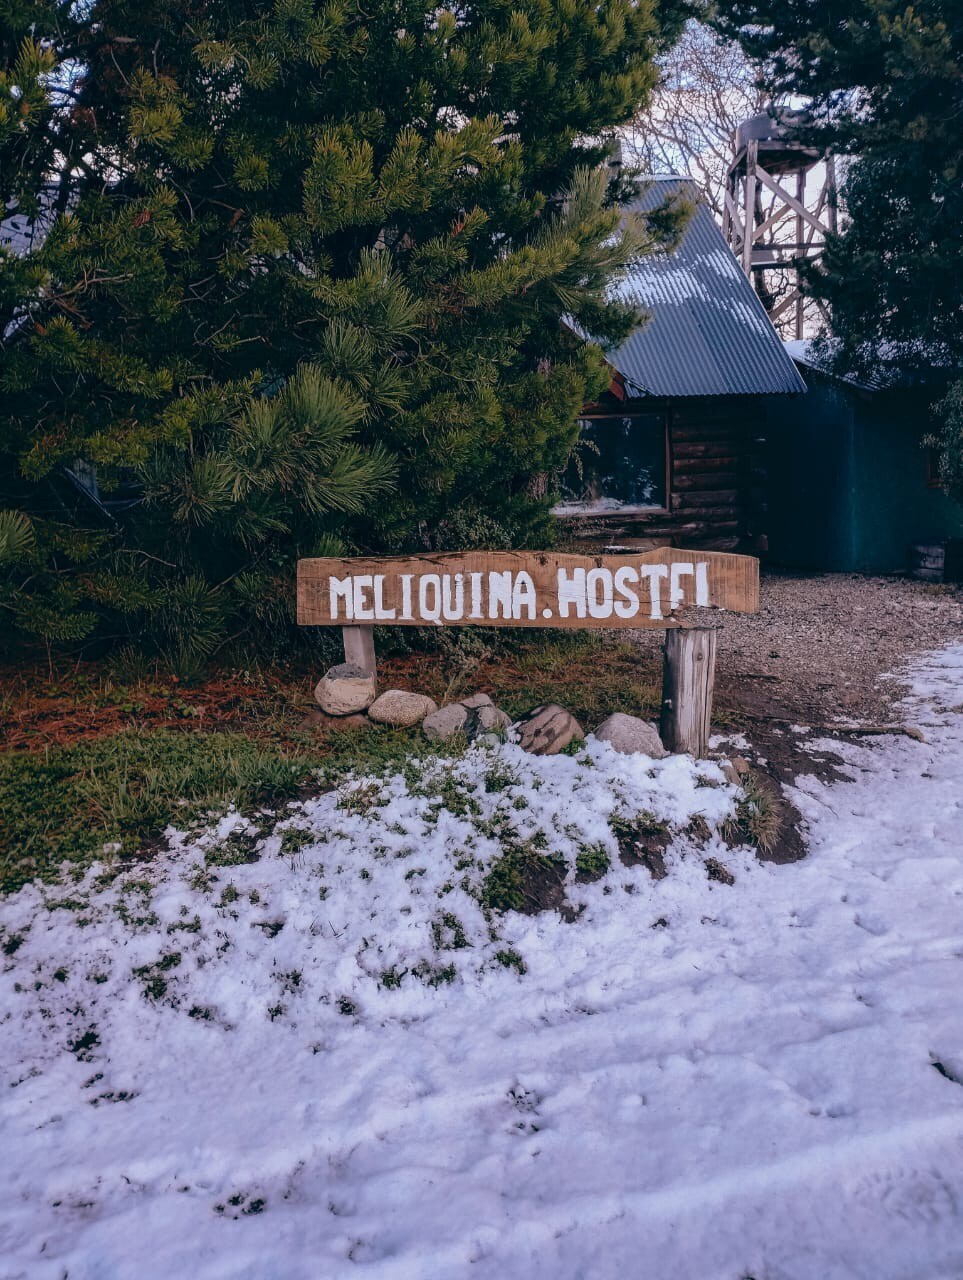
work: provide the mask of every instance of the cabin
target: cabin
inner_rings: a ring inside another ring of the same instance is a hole
[[[584,547],[644,549],[659,545],[756,552],[765,547],[766,523],[763,451],[770,400],[787,403],[806,392],[806,385],[695,187],[689,179],[670,177],[653,179],[630,208],[645,213],[680,193],[695,203],[695,211],[675,252],[640,258],[619,287],[619,294],[651,314],[647,324],[606,355],[613,377],[604,399],[582,410],[580,445],[561,482],[562,496],[554,514],[567,526],[565,539]]]
[[[959,565],[960,541],[963,536],[963,508],[941,490],[934,451],[925,446],[924,437],[935,428],[931,407],[945,392],[948,374],[935,369],[924,376],[860,380],[831,373],[816,359],[808,342],[796,341],[784,344],[810,388],[804,400],[770,405],[767,452],[769,561],[791,569],[888,574],[910,572],[937,580],[946,554]],[[959,567],[945,576],[958,577]]]

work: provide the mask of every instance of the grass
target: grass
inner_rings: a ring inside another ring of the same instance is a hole
[[[763,854],[770,853],[775,846],[782,829],[782,819],[774,799],[760,784],[757,777],[751,772],[742,779],[743,793],[737,802],[735,815],[724,824],[723,836],[730,844],[747,843],[755,847]]]
[[[667,842],[671,834],[669,824],[645,810],[631,817],[617,816],[610,819],[610,828],[619,844],[626,842],[651,840]]]
[[[218,671],[196,684],[154,673],[152,680],[132,672],[128,681],[108,663],[80,665],[52,680],[47,672],[18,671],[0,702],[0,728],[10,749],[0,757],[0,893],[11,892],[30,880],[56,881],[64,864],[80,873],[95,860],[121,860],[145,848],[170,822],[182,826],[234,806],[243,811],[284,801],[308,784],[317,789],[335,788],[350,774],[403,772],[413,786],[428,785],[436,802],[456,812],[469,812],[475,802],[445,769],[424,771],[424,763],[458,757],[465,743],[430,743],[418,729],[306,727],[304,715],[318,671],[281,665],[268,671]],[[587,731],[615,710],[651,717],[657,712],[661,693],[659,656],[593,632],[508,631],[480,634],[479,643],[463,651],[456,645],[440,651],[386,652],[380,675],[381,686],[417,689],[439,699],[482,689],[514,717],[552,701],[569,708]],[[487,792],[507,791],[517,781],[511,770],[492,765],[483,781]],[[251,849],[224,845],[208,859],[223,866],[250,860]],[[517,887],[492,885],[494,896],[519,899]],[[766,843],[760,814],[748,814],[760,845]],[[359,806],[377,797],[351,792],[344,806]],[[298,835],[286,833],[284,854],[296,857]],[[535,882],[555,879],[547,867],[534,868]]]
[[[611,864],[611,860],[607,851],[602,845],[589,845],[581,848],[577,854],[575,863],[577,880],[585,884],[602,878],[608,870]]]
[[[313,762],[308,754],[292,755],[241,734],[208,734],[160,730],[152,732],[121,732],[72,747],[56,748],[44,753],[0,755],[0,892],[12,892],[35,877],[48,882],[58,878],[63,861],[80,873],[96,859],[131,853],[174,821],[182,825],[212,813],[222,813],[233,805],[242,809],[292,796],[310,773]]]
[[[148,1000],[157,1001],[163,998],[167,990],[167,980],[163,975],[170,970],[179,966],[182,958],[180,952],[171,952],[163,955],[153,964],[133,969],[134,976],[141,980],[144,995]]]
[[[503,967],[507,969],[513,969],[522,977],[527,971],[527,967],[522,956],[512,948],[497,951],[494,958],[496,962]]]
[[[410,768],[412,760],[450,756],[450,748],[427,741],[420,733],[379,728],[358,731],[335,730],[319,740],[306,734],[277,743],[235,732],[130,729],[39,752],[10,752],[0,756],[0,894],[12,892],[34,879],[52,883],[61,877],[64,862],[79,875],[96,860],[115,861],[135,854],[172,823],[181,826],[226,811],[232,806],[242,811],[275,804],[297,794],[307,784],[325,790],[356,770],[378,774]],[[234,840],[211,852],[210,863],[225,866],[251,861],[254,856],[244,840]],[[298,836],[287,832],[285,852],[291,853]],[[352,793],[347,804],[359,804],[359,796]]]
[[[125,728],[164,728],[243,733],[287,750],[302,748],[306,739],[337,767],[349,757],[357,757],[361,735],[324,727],[304,730],[305,709],[314,706],[311,692],[328,659],[304,651],[289,661],[260,666],[212,668],[202,679],[181,682],[168,673],[128,670],[109,660],[72,664],[51,676],[46,665],[0,669],[0,736],[12,750],[30,750],[98,738]],[[657,648],[619,641],[601,632],[455,628],[412,640],[402,629],[385,628],[377,634],[380,686],[417,690],[442,703],[482,689],[514,717],[551,701],[569,708],[587,732],[616,710],[653,719],[661,703],[661,658]],[[378,755],[388,764],[422,737],[409,731],[381,733],[359,751],[362,756]],[[713,721],[718,729],[740,728],[744,719],[732,703],[725,688],[718,688]]]
[[[663,879],[667,874],[664,853],[671,839],[671,830],[667,824],[648,811],[643,811],[633,816],[616,816],[610,820],[610,828],[617,842],[620,862],[626,866],[642,865],[646,867],[655,879]]]
[[[542,910],[557,908],[564,899],[565,864],[560,858],[542,853],[532,842],[510,846],[490,867],[482,883],[480,896],[483,906],[491,910],[520,912],[534,915]]]
[[[652,718],[657,713],[661,702],[661,670],[631,643],[613,644],[608,638],[592,632],[561,632],[554,635],[521,641],[518,652],[478,671],[477,676],[497,704],[516,717],[543,703],[557,703],[569,709],[587,732],[615,711]]]
[[[398,730],[378,726],[365,729],[328,730],[322,742],[323,757],[320,762],[320,777],[325,786],[333,787],[347,775],[358,772],[381,774],[401,772],[414,761],[447,758],[459,753],[467,744],[448,745],[430,741],[417,729]]]
[[[454,914],[446,912],[432,924],[432,932],[433,942],[436,950],[454,950],[466,948],[470,946],[463,927],[460,921]]]

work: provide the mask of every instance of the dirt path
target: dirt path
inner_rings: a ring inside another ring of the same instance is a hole
[[[764,575],[760,614],[727,617],[722,648],[722,669],[728,678],[738,682],[763,677],[778,688],[778,700],[806,721],[841,717],[878,722],[893,719],[893,703],[903,692],[897,681],[880,678],[900,668],[912,653],[942,646],[963,636],[963,589],[935,587],[903,579],[831,575],[812,577]]]
[[[911,654],[963,638],[963,588],[933,586],[902,579],[835,574],[808,576],[766,573],[761,580],[761,608],[757,615],[726,614],[720,639],[718,661],[720,692],[737,693],[750,710],[761,700],[777,714],[803,724],[844,719],[880,723],[893,719],[893,704],[902,691],[897,681],[880,678],[899,668]],[[632,634],[642,646],[657,648],[661,642],[661,633],[639,631]]]
[[[742,725],[758,756],[765,758],[773,775],[785,783],[802,773],[815,773],[830,780],[840,759],[831,753],[816,754],[799,749],[812,737],[847,736],[846,727],[900,723],[903,718],[897,703],[905,688],[889,674],[900,669],[913,654],[963,639],[963,588],[937,587],[905,579],[833,574],[812,576],[764,573],[761,584],[761,606],[758,615],[726,614],[719,641],[716,691],[720,722],[728,715]],[[661,633],[640,631],[629,634],[655,659]],[[824,726],[839,724],[839,729],[830,734]],[[813,732],[799,734],[800,725]]]

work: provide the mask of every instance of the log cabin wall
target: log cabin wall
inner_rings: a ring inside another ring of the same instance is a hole
[[[620,412],[664,410],[666,417],[666,510],[629,513],[612,512],[560,517],[562,541],[584,549],[620,546],[642,549],[665,545],[729,551],[757,551],[765,548],[762,455],[766,408],[765,397],[712,396],[657,400],[648,398],[620,404]]]
[[[601,403],[584,409],[582,418],[622,417],[608,437],[598,422],[583,431],[583,446],[560,479],[559,521],[567,523],[573,550],[614,546],[649,548],[661,544],[759,553],[766,550],[767,519],[761,459],[768,408],[774,422],[806,392],[806,384],[771,323],[760,300],[691,180],[664,174],[644,186],[628,207],[645,218],[662,208],[667,199],[683,198],[693,203],[693,213],[672,253],[643,255],[628,267],[618,289],[618,300],[635,304],[651,318],[604,355],[613,376]],[[665,420],[654,420],[661,406]]]

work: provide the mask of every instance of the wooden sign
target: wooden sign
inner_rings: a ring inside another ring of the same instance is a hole
[[[734,554],[663,548],[645,553],[585,556],[547,552],[464,552],[405,557],[308,559],[299,561],[297,602],[299,624],[351,627],[392,626],[492,626],[574,628],[670,628],[682,625],[680,612],[691,607],[756,612],[760,603],[758,559]]]

